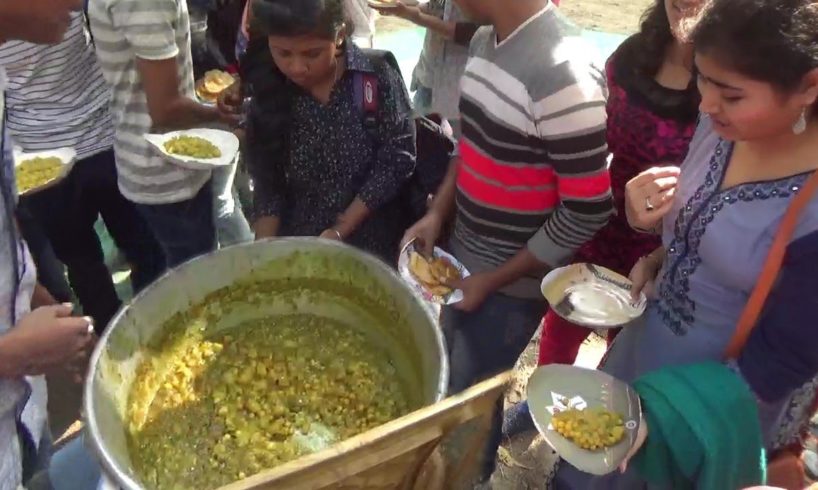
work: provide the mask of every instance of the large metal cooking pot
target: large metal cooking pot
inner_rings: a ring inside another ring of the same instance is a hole
[[[189,310],[192,305],[200,304],[212,292],[246,281],[254,281],[275,292],[263,306],[242,307],[241,301],[235,301],[226,308],[218,323],[207,328],[229,328],[250,319],[296,311],[328,316],[363,328],[373,342],[385,351],[410,390],[417,408],[443,399],[448,379],[448,363],[443,336],[429,307],[385,264],[365,253],[339,243],[321,240],[292,238],[258,242],[230,247],[190,261],[164,276],[137,296],[116,315],[94,351],[84,389],[84,411],[88,443],[112,482],[122,489],[143,489],[132,469],[126,442],[126,405],[136,370],[151,340],[158,338],[171,315]]]

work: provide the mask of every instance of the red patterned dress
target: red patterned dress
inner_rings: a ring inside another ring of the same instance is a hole
[[[612,190],[617,213],[597,234],[578,251],[574,262],[588,262],[603,266],[627,276],[637,260],[661,245],[659,237],[637,233],[630,228],[625,217],[624,196],[626,183],[642,171],[657,165],[680,164],[686,155],[688,144],[693,134],[698,113],[698,93],[693,82],[686,90],[673,90],[660,85],[650,76],[646,76],[636,68],[641,41],[638,34],[626,40],[609,59],[606,67],[609,95],[607,106],[607,141],[613,157],[610,168]],[[545,316],[540,344],[539,364],[573,364],[581,344],[590,333],[590,329],[571,324],[549,311]]]

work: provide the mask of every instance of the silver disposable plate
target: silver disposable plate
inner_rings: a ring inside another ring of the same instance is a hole
[[[636,440],[641,417],[641,404],[637,393],[627,384],[603,372],[574,366],[553,364],[537,368],[528,381],[527,394],[530,411],[536,427],[550,446],[567,462],[584,472],[597,475],[603,475],[615,471],[623,461]],[[618,444],[601,450],[591,451],[583,449],[558,433],[552,426],[551,421],[554,413],[570,408],[584,409],[600,406],[622,415],[625,426],[625,436]]]
[[[398,270],[401,277],[417,292],[427,301],[437,304],[444,305],[450,305],[463,300],[463,292],[460,290],[454,290],[444,296],[436,295],[431,292],[415,278],[409,267],[410,258],[410,254],[416,251],[414,239],[404,246],[400,253],[398,261]],[[460,273],[461,278],[466,279],[470,274],[463,264],[458,261],[455,257],[449,254],[438,247],[435,247],[433,252],[434,258],[444,258],[457,268]]]
[[[559,316],[575,324],[597,329],[620,327],[639,317],[644,312],[647,302],[646,297],[641,292],[637,301],[633,301],[631,294],[632,285],[629,279],[606,268],[585,263],[579,263],[552,270],[542,281],[541,290],[552,310]]]

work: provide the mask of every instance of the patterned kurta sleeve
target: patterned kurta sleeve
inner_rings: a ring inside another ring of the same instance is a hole
[[[415,129],[409,97],[402,78],[398,71],[385,62],[377,75],[380,90],[378,140],[378,147],[375,161],[358,195],[370,210],[374,210],[395,198],[400,190],[409,179],[414,171],[416,154],[415,145]]]
[[[769,402],[780,400],[818,374],[818,232],[813,232],[790,243],[776,286],[767,298],[767,304],[760,319],[738,359],[738,363],[741,373],[755,393],[763,400]]]

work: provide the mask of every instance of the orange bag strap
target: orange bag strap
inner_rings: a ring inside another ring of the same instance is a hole
[[[737,358],[747,341],[758,320],[767,298],[775,282],[782,265],[788,245],[797,225],[800,215],[818,189],[818,170],[814,172],[791,202],[780,224],[754,289],[740,317],[735,331],[726,351],[725,358],[730,359]]]

